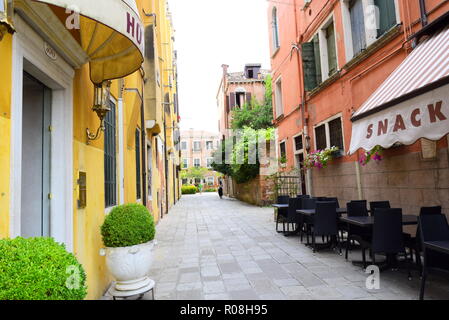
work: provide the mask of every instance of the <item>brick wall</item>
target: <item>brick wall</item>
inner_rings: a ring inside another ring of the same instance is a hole
[[[240,200],[254,205],[263,206],[269,205],[273,203],[274,187],[274,182],[265,176],[259,176],[246,183],[234,185],[234,196]]]

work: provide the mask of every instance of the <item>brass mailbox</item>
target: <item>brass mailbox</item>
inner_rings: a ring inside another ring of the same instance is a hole
[[[79,189],[78,204],[78,208],[81,209],[85,208],[87,204],[87,177],[86,172],[81,172],[80,170],[79,174],[79,178],[78,181]]]

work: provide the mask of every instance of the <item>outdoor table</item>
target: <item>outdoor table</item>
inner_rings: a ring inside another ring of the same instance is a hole
[[[308,216],[312,216],[316,214],[316,209],[299,209],[295,212]],[[341,214],[347,213],[347,208],[337,208],[337,210],[336,210],[338,215],[343,215]]]
[[[340,221],[345,223],[354,225],[365,228],[374,226],[374,216],[354,216],[350,217],[344,216],[345,217],[340,217]],[[418,225],[418,217],[415,215],[402,215],[402,221],[403,225]],[[387,255],[387,264],[380,269],[384,270],[390,267],[397,267],[397,261],[396,256]],[[355,265],[363,265],[363,261],[351,261]]]

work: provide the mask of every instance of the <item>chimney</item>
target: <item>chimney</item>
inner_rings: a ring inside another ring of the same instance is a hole
[[[222,65],[223,71],[223,77],[226,77],[228,73],[228,71],[229,65],[224,64]]]

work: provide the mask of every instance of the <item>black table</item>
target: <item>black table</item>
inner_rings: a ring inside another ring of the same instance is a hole
[[[449,241],[426,241],[425,243],[424,241],[424,246],[429,249],[437,251],[444,253],[449,254]]]
[[[345,217],[340,217],[340,221],[345,223],[354,225],[365,228],[372,227],[374,223],[374,216],[354,216],[350,217],[344,216]],[[402,215],[402,221],[403,225],[418,225],[418,217],[415,215]],[[397,267],[397,261],[396,256],[387,255],[387,264],[381,269],[385,269],[389,267]],[[363,261],[352,261],[353,264],[358,265],[363,265]]]
[[[373,225],[374,223],[374,217],[372,216],[359,216],[353,217],[355,216],[349,217],[345,216],[340,218],[340,221],[350,224],[362,227],[369,227]],[[418,217],[415,215],[403,215],[402,217],[403,221],[403,225],[417,225],[418,221]]]
[[[276,208],[280,209],[283,208],[288,208],[289,206],[289,204],[272,204],[273,207]]]
[[[298,213],[301,214],[308,216],[312,216],[316,214],[316,209],[300,209],[295,211]],[[337,208],[337,210],[336,210],[338,215],[343,215],[341,214],[347,213],[347,208]]]

